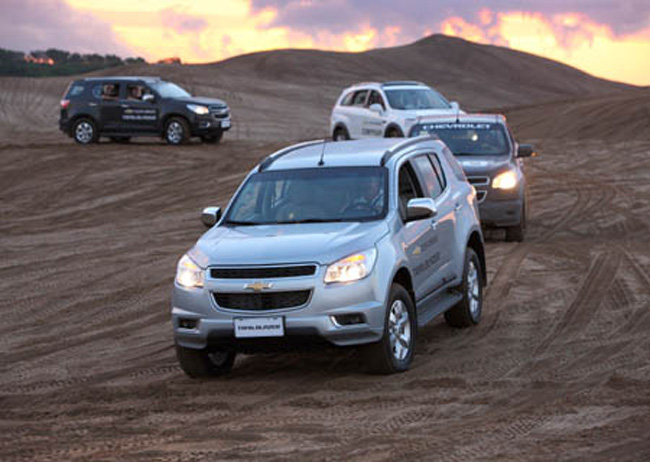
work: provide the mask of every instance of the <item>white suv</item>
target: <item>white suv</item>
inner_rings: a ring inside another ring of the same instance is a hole
[[[370,82],[356,84],[344,90],[338,99],[332,112],[330,132],[335,141],[351,139],[386,137],[406,137],[421,116],[444,115],[462,113],[457,102],[449,102],[441,94],[424,84],[418,82],[394,81],[382,83]]]

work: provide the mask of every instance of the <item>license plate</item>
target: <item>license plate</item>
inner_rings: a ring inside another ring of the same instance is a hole
[[[234,318],[234,332],[236,338],[247,338],[270,337],[280,337],[284,336],[284,321],[282,317],[261,317],[257,318]]]
[[[229,120],[225,120],[221,121],[221,127],[224,128],[230,128],[231,124],[231,121]]]

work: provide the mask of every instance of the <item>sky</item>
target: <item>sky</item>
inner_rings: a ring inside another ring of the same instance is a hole
[[[102,1],[80,0],[0,0],[0,47],[24,51],[54,47],[79,52],[115,53],[121,56],[141,56],[150,61],[179,56],[184,62],[197,63],[217,61],[244,53],[281,48],[311,48],[358,52],[373,48],[408,44],[433,33],[441,33],[460,37],[476,42],[503,46],[556,60],[601,77],[638,85],[650,85],[650,0],[342,0],[120,0]]]

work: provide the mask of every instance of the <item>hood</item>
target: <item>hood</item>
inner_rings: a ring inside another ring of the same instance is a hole
[[[193,259],[202,267],[217,265],[250,265],[285,264],[311,262],[322,264],[329,264],[356,252],[368,250],[389,231],[384,220],[371,222],[312,223],[283,225],[240,226],[216,226],[201,237],[190,253]]]
[[[185,102],[187,104],[211,105],[219,105],[228,106],[225,102],[219,99],[215,98],[200,97],[190,96],[191,97],[173,98],[179,101]]]
[[[479,155],[474,156],[455,156],[455,157],[461,165],[466,175],[469,176],[490,175],[503,170],[512,165],[510,156],[506,155],[493,156]]]

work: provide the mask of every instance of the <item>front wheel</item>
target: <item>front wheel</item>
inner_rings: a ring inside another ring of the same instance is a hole
[[[190,134],[190,129],[189,125],[185,119],[178,117],[173,117],[166,123],[165,128],[165,138],[168,144],[172,145],[176,145],[185,144],[189,140]]]
[[[333,141],[343,141],[350,140],[350,137],[348,131],[343,127],[337,127],[334,132],[333,135]]]
[[[407,291],[400,284],[392,284],[388,303],[386,310],[383,335],[381,341],[365,346],[365,358],[371,372],[382,374],[391,374],[408,370],[413,358],[417,332],[417,326],[413,301]]]
[[[463,281],[460,287],[463,297],[463,299],[445,313],[445,319],[448,324],[453,327],[460,328],[468,327],[479,323],[482,314],[483,294],[483,280],[479,258],[472,248],[467,248],[465,258],[463,277]]]
[[[230,372],[233,366],[236,355],[236,351],[223,349],[219,350],[207,350],[209,349],[197,350],[183,347],[177,344],[175,345],[177,358],[182,369],[190,378],[197,378],[214,377],[224,375]]]

